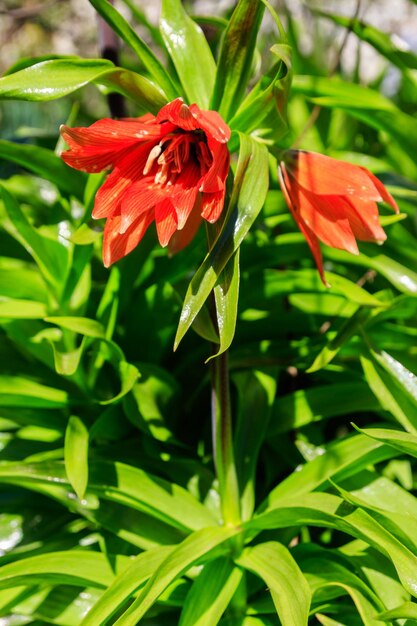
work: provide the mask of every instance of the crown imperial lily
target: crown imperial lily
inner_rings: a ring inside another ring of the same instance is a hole
[[[382,243],[387,237],[380,224],[377,203],[383,201],[392,207],[397,214],[399,210],[394,199],[379,180],[365,168],[331,158],[317,153],[293,150],[288,152],[284,161],[279,164],[279,181],[287,204],[300,229],[304,235],[311,250],[323,282],[327,285],[325,281],[319,240],[332,247],[342,249],[358,255],[357,240]]]
[[[70,128],[63,125],[61,132],[70,149],[62,153],[63,160],[73,168],[92,173],[108,169],[113,170],[96,194],[93,218],[106,218],[103,243],[103,260],[106,267],[126,255],[138,245],[150,224],[155,221],[159,241],[162,246],[168,245],[172,251],[178,251],[190,242],[203,218],[213,224],[219,217],[224,206],[225,184],[229,169],[230,157],[226,144],[230,137],[230,130],[217,112],[200,110],[196,104],[187,105],[179,98],[164,106],[156,116],[148,114],[138,118],[118,120],[102,119],[87,128]]]

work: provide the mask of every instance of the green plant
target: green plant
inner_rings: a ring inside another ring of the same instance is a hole
[[[331,17],[400,68],[404,82],[395,104],[381,95],[378,84],[365,87],[339,76],[326,78],[318,51],[308,59],[299,51],[295,24],[288,15],[289,40],[269,3],[240,0],[228,20],[206,18],[200,22],[220,32],[210,47],[196,21],[190,19],[178,0],[162,0],[161,29],[147,28],[169,57],[169,71],[108,0],[89,1],[137,57],[135,69],[116,68],[110,61],[55,57],[22,61],[0,80],[0,98],[43,102],[76,94],[88,83],[129,98],[133,116],[154,113],[177,96],[220,113],[233,132],[228,146],[233,155],[228,198],[220,222],[201,228],[189,246],[171,258],[158,244],[151,228],[133,252],[106,271],[101,262],[101,230],[90,219],[96,192],[103,183],[103,174],[87,174],[68,168],[58,155],[63,147],[0,140],[0,156],[10,169],[1,181],[0,346],[3,367],[0,382],[1,503],[0,526],[0,613],[5,624],[56,624],[64,626],[110,624],[284,626],[412,623],[417,615],[417,502],[413,492],[417,446],[417,370],[414,345],[417,302],[415,112],[404,98],[404,86],[414,95],[415,54],[403,54],[379,32],[358,21]],[[389,235],[382,252],[372,243],[364,243],[358,256],[324,246],[323,253],[329,289],[323,285],[302,234],[297,232],[278,185],[278,160],[300,135],[305,147],[372,168],[390,188],[404,213],[380,217]],[[259,32],[265,7],[275,20],[276,41],[267,54],[262,45],[272,35]],[[298,68],[291,92],[291,48]],[[256,67],[261,51],[266,69]],[[75,109],[67,126],[75,126]],[[317,123],[310,127],[313,106]]]

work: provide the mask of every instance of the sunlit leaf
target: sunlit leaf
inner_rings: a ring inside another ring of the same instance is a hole
[[[215,63],[208,43],[201,29],[187,14],[180,0],[162,0],[162,4],[160,20],[160,29],[163,38],[179,77],[184,91],[190,103],[196,103],[207,110],[214,81],[215,69]]]
[[[70,416],[65,435],[65,465],[67,474],[70,482],[80,501],[84,496],[88,481],[88,456],[89,436],[87,428],[81,420],[76,416]]]

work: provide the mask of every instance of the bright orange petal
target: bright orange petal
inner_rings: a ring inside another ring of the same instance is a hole
[[[356,238],[362,241],[377,242],[382,242],[386,240],[386,235],[380,224],[379,219],[378,208],[375,202],[366,201],[359,198],[343,198],[346,205],[346,213],[353,231]]]
[[[311,194],[300,189],[297,203],[302,219],[321,241],[328,246],[348,251],[353,254],[358,254],[359,252],[355,238],[355,234],[346,211],[347,206],[342,198],[335,196],[320,196]]]
[[[159,122],[168,121],[187,131],[193,131],[199,128],[196,118],[192,114],[189,107],[184,102],[182,98],[178,98],[161,108],[157,115],[157,119]]]
[[[172,186],[166,187],[171,197],[171,202],[175,207],[178,219],[178,225],[177,227],[180,231],[184,226],[195,204],[198,191],[198,187],[200,182],[200,170],[197,163],[190,160],[185,166],[175,182]]]
[[[155,206],[155,220],[159,242],[161,246],[165,247],[169,242],[173,234],[177,229],[177,218],[175,209],[170,200],[166,199]]]
[[[124,234],[120,234],[120,216],[113,217],[107,219],[104,231],[103,246],[103,262],[105,267],[109,267],[112,264],[125,256],[133,250],[140,242],[153,219],[153,212],[151,211],[142,215]]]
[[[212,165],[204,177],[200,186],[200,191],[210,193],[217,192],[224,189],[226,179],[229,171],[230,163],[230,154],[226,146],[217,142],[209,141],[208,143],[213,159]]]
[[[96,194],[94,209],[92,215],[94,219],[97,219],[114,215],[119,208],[123,195],[131,184],[142,178],[143,170],[148,156],[149,150],[148,145],[142,145],[137,148],[133,148],[118,162],[117,166],[114,170],[107,178],[105,182]]]
[[[313,152],[291,151],[287,168],[291,176],[305,189],[315,194],[336,196],[340,195],[358,197],[369,200],[378,201],[382,199],[380,193],[367,173],[360,167]]]
[[[215,140],[221,143],[225,143],[230,139],[231,133],[230,129],[217,111],[211,111],[201,110],[196,104],[192,104],[189,108],[199,125],[198,127],[205,131],[208,137],[211,137]]]
[[[91,173],[97,172],[115,166],[124,155],[128,149],[133,147],[137,144],[152,140],[156,141],[160,139],[173,129],[173,125],[149,124],[138,121],[123,121],[108,119],[103,119],[96,122],[87,128],[72,128],[65,126],[61,126],[61,134],[70,149],[62,153],[61,157],[70,167]]]
[[[399,214],[399,208],[395,200],[385,187],[381,181],[368,170],[366,168],[362,168],[366,173],[371,180],[378,191],[383,201],[394,209],[395,213]]]
[[[350,225],[343,201],[338,196],[321,196],[313,194],[305,190],[296,183],[288,174],[284,168],[282,172],[282,178],[294,206],[302,220],[313,233],[325,244],[333,247],[346,250],[354,254],[358,254],[358,250],[354,234]]]
[[[167,195],[166,190],[163,186],[155,184],[153,175],[142,178],[128,187],[123,195],[120,203],[121,223],[121,232],[125,232],[130,226],[142,213],[147,211],[154,207],[157,203],[162,201]]]
[[[207,194],[203,194],[202,201],[202,207],[201,216],[205,219],[210,223],[216,222],[220,216],[224,206],[225,192],[225,188],[219,192]]]
[[[278,170],[278,177],[283,194],[287,204],[298,226],[303,234],[312,253],[315,261],[322,281],[324,285],[329,286],[325,278],[321,251],[318,239],[312,230],[306,225],[301,216],[298,208],[295,203],[294,203],[289,191],[286,186],[284,176],[286,174],[285,169],[285,165],[281,164]]]
[[[157,116],[157,121],[162,121],[167,120],[187,131],[191,131],[201,129],[210,137],[221,143],[226,143],[230,138],[231,131],[227,125],[216,111],[202,111],[197,104],[186,105],[180,97],[163,107],[159,112]]]
[[[188,245],[192,240],[196,234],[201,223],[202,219],[200,214],[201,210],[201,194],[197,195],[196,204],[182,230],[177,230],[172,236],[169,242],[168,246],[170,254],[176,254]]]

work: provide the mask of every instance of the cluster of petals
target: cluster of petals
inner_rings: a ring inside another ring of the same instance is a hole
[[[399,212],[396,202],[381,182],[365,168],[312,152],[292,150],[288,152],[286,158],[279,164],[279,178],[282,191],[289,208],[300,229],[304,235],[311,250],[322,279],[326,285],[319,240],[329,246],[347,251],[354,254],[359,254],[356,240],[382,243],[387,237],[380,224],[377,203],[382,201],[390,205],[395,212]]]
[[[224,206],[225,185],[230,163],[230,156],[226,144],[230,137],[230,130],[217,112],[200,110],[196,104],[187,105],[179,98],[164,106],[157,115],[147,114],[141,117],[118,120],[102,119],[85,128],[61,127],[61,133],[70,149],[62,153],[63,160],[73,168],[91,173],[112,169],[96,195],[93,215],[95,219],[106,218],[103,243],[103,262],[108,266],[126,255],[138,245],[151,223],[155,221],[158,238],[162,246],[168,245],[172,251],[178,251],[190,242],[203,218],[213,224],[219,217]]]

